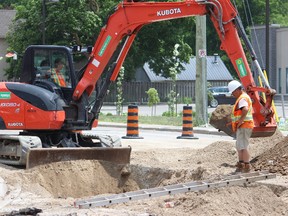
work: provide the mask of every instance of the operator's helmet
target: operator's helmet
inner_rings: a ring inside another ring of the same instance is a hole
[[[232,93],[234,91],[238,88],[242,86],[241,83],[235,80],[234,80],[230,82],[229,81],[228,87],[229,93]]]

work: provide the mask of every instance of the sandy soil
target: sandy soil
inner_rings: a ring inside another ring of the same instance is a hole
[[[255,183],[247,186],[236,186],[167,196],[118,204],[107,207],[97,207],[89,209],[78,209],[73,206],[74,201],[84,197],[86,198],[100,194],[118,193],[185,182],[217,179],[234,171],[234,165],[237,159],[236,151],[234,147],[234,141],[217,141],[202,149],[191,149],[185,148],[177,150],[169,149],[163,149],[139,151],[132,152],[131,164],[128,166],[112,164],[100,161],[76,161],[55,163],[41,166],[28,170],[18,169],[0,164],[0,215],[14,215],[10,212],[34,207],[43,211],[37,215],[62,215],[72,216],[85,215],[121,215],[125,216],[172,215],[186,216],[197,215],[288,215],[288,180],[287,176],[288,152],[287,138],[277,131],[273,137],[251,139],[250,149],[255,169],[269,169],[277,175],[277,179],[271,182]]]

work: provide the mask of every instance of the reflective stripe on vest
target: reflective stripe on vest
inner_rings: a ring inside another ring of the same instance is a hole
[[[55,70],[53,70],[52,76],[51,76],[55,83],[62,87],[66,87],[66,83],[62,75],[60,74],[62,73]]]
[[[254,123],[252,113],[252,102],[250,98],[247,94],[243,92],[236,101],[232,111],[231,117],[232,121],[232,130],[235,131],[236,131],[236,129],[238,122],[241,117],[242,111],[241,109],[238,109],[238,104],[240,100],[244,98],[247,101],[248,105],[248,111],[246,116],[244,120],[244,123],[239,127],[244,128],[252,128],[254,127]]]

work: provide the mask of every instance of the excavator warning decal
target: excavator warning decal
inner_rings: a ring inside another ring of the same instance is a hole
[[[97,67],[99,67],[100,63],[97,59],[93,59],[92,64]]]
[[[246,69],[242,58],[240,58],[236,60],[237,68],[238,66],[239,73],[241,77],[247,76],[247,70]]]
[[[112,38],[110,35],[108,35],[104,42],[104,43],[98,54],[100,56],[102,56],[104,53],[108,45]]]
[[[11,93],[9,92],[0,92],[0,99],[10,99],[11,97]]]

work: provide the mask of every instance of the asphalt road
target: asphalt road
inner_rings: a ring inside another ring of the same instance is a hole
[[[194,132],[194,139],[179,139],[176,137],[181,137],[182,134],[181,131],[159,130],[147,129],[143,130],[139,129],[139,139],[130,139],[122,138],[126,136],[126,127],[110,127],[106,125],[104,126],[99,125],[98,127],[92,130],[100,134],[108,134],[113,136],[117,136],[121,137],[121,142],[124,147],[131,146],[134,151],[142,151],[148,149],[161,149],[166,148],[173,149],[184,148],[188,148],[195,149],[204,148],[214,142],[219,141],[233,141],[233,138],[226,135],[219,135],[203,133],[198,133]]]

